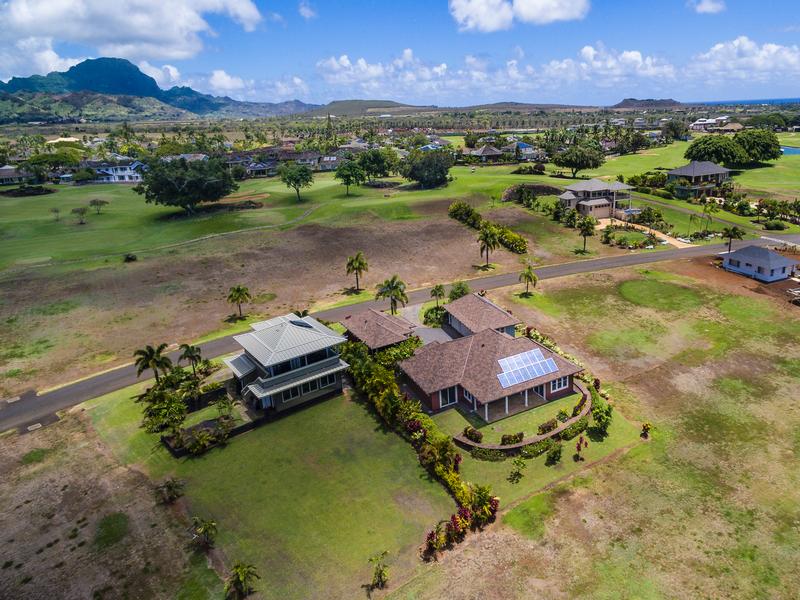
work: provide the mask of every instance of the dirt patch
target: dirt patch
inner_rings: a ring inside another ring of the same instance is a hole
[[[183,546],[188,538],[169,511],[154,504],[151,484],[143,475],[118,465],[96,438],[82,415],[73,414],[56,424],[27,435],[3,437],[3,452],[0,456],[0,503],[4,507],[0,517],[0,556],[4,565],[0,570],[0,587],[3,597],[19,599],[50,598],[115,598],[128,597],[173,598],[181,576],[189,567]]]

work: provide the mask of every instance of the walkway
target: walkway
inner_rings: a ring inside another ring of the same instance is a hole
[[[643,225],[631,223],[624,223],[624,225],[636,229],[645,233],[652,233],[659,239],[664,240],[674,247],[679,248],[686,248],[693,247],[693,244],[682,242],[675,238],[669,235],[654,229],[649,228]],[[596,228],[596,230],[601,230],[610,225],[613,226],[612,221],[609,217],[605,219],[600,219]],[[615,222],[623,224],[623,222],[618,219],[614,219]]]

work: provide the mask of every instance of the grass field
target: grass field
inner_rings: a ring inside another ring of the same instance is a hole
[[[197,459],[175,461],[148,435],[137,429],[140,408],[129,399],[136,390],[126,389],[86,404],[98,432],[122,462],[140,466],[155,480],[171,474],[186,481],[186,494],[192,513],[217,520],[219,531],[218,543],[230,561],[243,560],[255,564],[262,578],[259,589],[281,598],[359,597],[372,574],[367,559],[386,548],[394,577],[407,577],[419,564],[417,550],[428,527],[451,514],[454,504],[443,488],[420,467],[412,448],[395,434],[384,430],[365,408],[339,395],[232,440],[226,448],[214,450]]]

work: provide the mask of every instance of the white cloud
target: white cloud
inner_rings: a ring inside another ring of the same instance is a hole
[[[305,0],[302,0],[298,6],[298,11],[301,17],[307,20],[317,17],[317,13],[310,3]]]
[[[208,79],[208,83],[212,90],[218,93],[227,94],[240,91],[247,87],[247,83],[241,77],[230,75],[225,70],[219,69],[213,71]]]
[[[689,0],[689,6],[696,12],[700,14],[714,14],[722,12],[727,8],[724,0]]]
[[[154,78],[160,87],[165,89],[181,83],[181,75],[179,70],[174,66],[169,64],[165,64],[160,67],[153,65],[146,61],[141,61],[137,65],[142,72]]]
[[[293,76],[286,79],[276,81],[272,83],[272,93],[270,97],[282,100],[294,99],[307,96],[310,91],[309,87],[303,79],[297,76]]]
[[[585,17],[590,7],[590,0],[449,0],[449,10],[461,30],[475,30],[485,32],[492,32],[510,28],[515,21],[540,25],[561,21],[578,20]]]
[[[621,52],[607,49],[604,44],[599,43],[595,46],[587,45],[582,48],[577,59],[552,60],[543,67],[544,77],[567,82],[580,81],[590,81],[599,87],[608,87],[638,79],[672,80],[675,76],[676,71],[674,66],[659,58],[643,55],[639,50],[626,50]]]
[[[83,60],[84,57],[69,58],[59,56],[52,47],[53,41],[50,37],[27,37],[5,44],[0,41],[0,79],[6,80],[14,75],[23,76],[35,73],[48,73],[52,71],[63,71]]]
[[[781,80],[800,76],[800,49],[797,45],[787,46],[771,43],[759,44],[746,36],[741,36],[733,40],[716,44],[706,52],[695,56],[687,69],[687,74],[696,79],[710,81],[723,81],[734,79],[764,82]]]

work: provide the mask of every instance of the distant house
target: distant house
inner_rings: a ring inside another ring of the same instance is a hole
[[[413,335],[414,325],[402,317],[391,315],[373,309],[369,309],[346,318],[342,323],[347,330],[349,338],[355,341],[364,343],[372,351],[377,351],[402,342],[408,339]]]
[[[236,379],[238,390],[244,400],[259,409],[281,411],[340,390],[342,386],[341,373],[350,366],[339,357],[339,347],[346,339],[311,317],[297,317],[294,313],[250,325],[253,331],[233,337],[243,350],[241,354],[224,360]]]
[[[318,167],[320,171],[335,171],[338,165],[342,162],[338,156],[334,154],[330,155],[324,155],[319,159]]]
[[[488,422],[535,407],[573,392],[573,377],[581,368],[526,337],[513,337],[491,328],[444,343],[434,342],[417,350],[414,356],[400,363],[400,367],[413,391],[431,411],[436,412],[460,405]]]
[[[206,154],[198,153],[184,153],[182,154],[166,156],[161,160],[168,162],[179,160],[184,160],[187,162],[204,161],[208,160],[208,156]]]
[[[0,185],[12,185],[24,183],[30,179],[30,175],[10,165],[7,165],[0,167]]]
[[[704,192],[709,191],[730,179],[730,170],[709,161],[692,161],[687,165],[667,172],[667,180],[676,184],[675,192],[678,197],[700,196]],[[689,183],[683,185],[684,180]]]
[[[628,191],[633,187],[618,181],[607,182],[597,179],[589,179],[566,186],[566,191],[558,197],[564,209],[575,209],[583,216],[591,216],[598,219],[608,218],[617,212],[616,205],[618,201],[631,199]]]
[[[790,259],[778,253],[762,247],[750,245],[723,256],[723,266],[726,270],[737,273],[768,283],[786,279],[790,277],[798,261]]]
[[[472,151],[471,155],[479,157],[482,162],[491,162],[499,160],[502,156],[503,152],[495,147],[490,145],[484,145]]]
[[[271,161],[253,161],[245,166],[247,176],[252,178],[273,176],[277,174],[278,162],[273,160]]]
[[[281,162],[293,162],[299,165],[307,166],[313,170],[317,170],[319,166],[319,162],[322,156],[319,152],[313,151],[304,151],[300,152],[290,151],[281,151],[278,155],[278,160]]]
[[[470,293],[445,305],[446,323],[462,336],[468,336],[487,329],[497,330],[513,337],[515,333],[516,326],[522,322],[509,312],[496,305],[487,298],[476,293]]]
[[[93,170],[97,175],[93,181],[96,183],[137,183],[142,181],[142,170],[145,166],[142,162],[126,157],[119,157],[113,161],[98,161],[94,160],[84,161],[80,163],[80,168]]]

